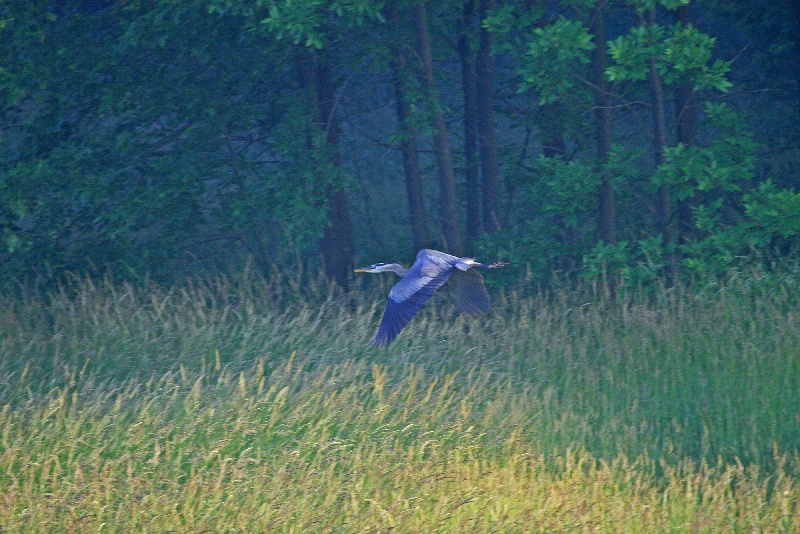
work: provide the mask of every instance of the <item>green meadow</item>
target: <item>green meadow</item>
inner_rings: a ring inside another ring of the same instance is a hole
[[[192,281],[172,288],[75,277],[50,293],[19,288],[0,295],[0,532],[800,532],[800,296],[796,283],[741,275],[713,284],[625,293],[612,300],[596,286],[538,292],[525,287],[494,295],[494,312],[480,320],[456,316],[446,294],[437,295],[388,349],[370,347],[391,280],[374,277],[347,295],[329,290],[318,278],[274,275],[268,280],[253,275]]]

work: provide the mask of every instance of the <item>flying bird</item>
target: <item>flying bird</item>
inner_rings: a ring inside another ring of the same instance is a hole
[[[504,261],[486,265],[469,258],[462,258],[431,249],[422,249],[418,253],[412,266],[407,269],[396,263],[378,263],[365,267],[355,269],[355,272],[377,273],[391,271],[400,276],[401,280],[392,287],[378,331],[372,343],[378,346],[388,345],[410,321],[437,289],[450,279],[450,284],[452,296],[459,311],[469,316],[477,316],[487,313],[490,309],[490,300],[481,275],[474,267],[493,269],[507,265]]]

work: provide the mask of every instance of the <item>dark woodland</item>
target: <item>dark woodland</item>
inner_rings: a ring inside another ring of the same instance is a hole
[[[525,279],[547,284],[555,271],[569,277],[605,277],[621,284],[672,283],[680,279],[721,276],[735,269],[776,269],[796,263],[800,232],[800,7],[794,1],[630,0],[379,2],[370,0],[289,2],[258,0],[44,0],[3,2],[0,11],[0,269],[4,279],[49,285],[68,272],[153,278],[167,284],[189,276],[239,271],[248,265],[266,275],[281,269],[319,270],[346,291],[355,265],[378,260],[407,262],[423,247],[512,264],[494,283]]]

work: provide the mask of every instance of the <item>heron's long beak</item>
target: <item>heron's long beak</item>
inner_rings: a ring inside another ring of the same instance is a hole
[[[356,268],[355,267],[354,272],[368,272],[370,271],[366,268]]]

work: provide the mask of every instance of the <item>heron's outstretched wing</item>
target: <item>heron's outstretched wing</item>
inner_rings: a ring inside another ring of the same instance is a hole
[[[415,314],[433,294],[438,289],[447,281],[453,271],[453,266],[444,258],[426,255],[424,250],[418,254],[417,259],[408,272],[391,290],[381,322],[373,344],[380,346],[388,345],[410,321]]]
[[[466,271],[454,271],[452,276],[448,284],[450,288],[452,298],[460,312],[470,316],[478,316],[488,313],[490,309],[490,298],[484,284],[482,275],[474,269]]]

